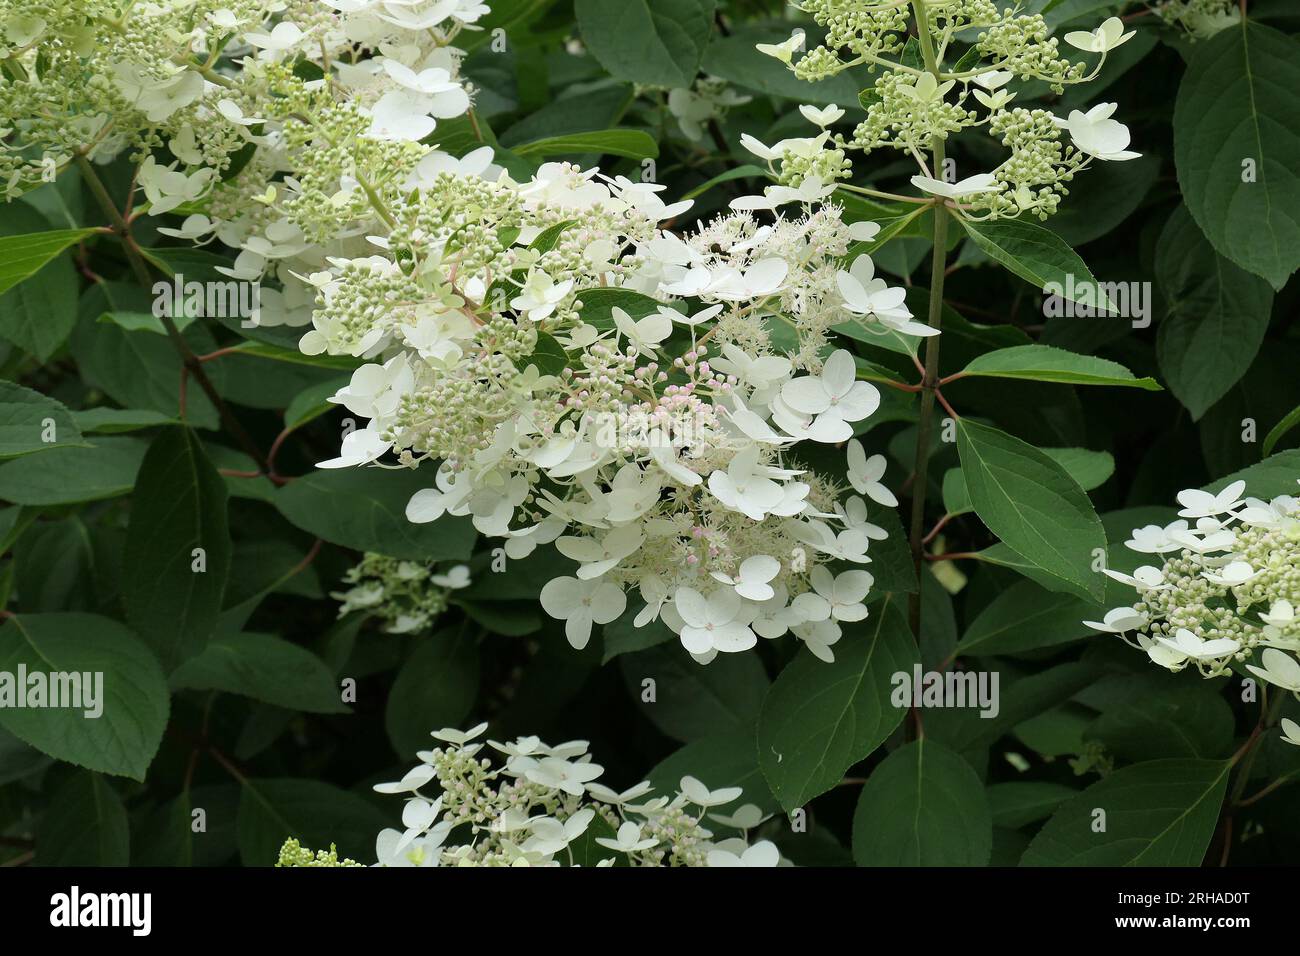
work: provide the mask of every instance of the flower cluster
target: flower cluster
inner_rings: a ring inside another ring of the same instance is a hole
[[[450,594],[471,584],[468,565],[455,565],[442,574],[417,562],[398,559],[374,553],[366,553],[361,562],[348,570],[342,580],[352,586],[345,591],[331,592],[332,597],[340,602],[339,617],[358,610],[384,621],[383,630],[388,633],[403,634],[426,630],[447,608]]]
[[[848,136],[823,131],[818,137],[788,139],[771,147],[751,142],[750,149],[770,162],[783,187],[799,186],[811,178],[819,186],[852,176],[848,154],[892,147],[916,161],[920,174],[911,181],[921,191],[951,200],[956,214],[973,219],[1014,218],[1026,213],[1044,220],[1055,212],[1072,179],[1095,161],[1133,160],[1127,128],[1111,118],[1117,104],[1105,103],[1061,118],[1042,108],[1010,107],[1018,93],[1011,88],[1012,81],[1045,81],[1055,92],[1097,78],[1108,52],[1132,38],[1118,18],[1109,18],[1095,30],[1065,33],[1065,44],[1098,58],[1092,68],[1064,57],[1041,14],[1022,14],[1017,6],[1000,9],[990,0],[948,0],[924,4],[930,36],[906,39],[911,13],[906,3],[863,4],[856,0],[801,0],[795,4],[826,30],[826,41],[796,61],[794,55],[804,42],[800,31],[784,44],[760,46],[760,50],[785,62],[801,78],[817,80],[856,66],[881,73],[860,98],[868,114]],[[926,156],[933,146],[964,130],[982,127],[1011,154],[995,169],[956,181],[951,169],[930,169]],[[973,42],[950,69],[943,66],[951,40],[976,30]],[[835,106],[823,111],[804,111],[804,115],[824,129],[845,114]],[[1062,143],[1061,132],[1069,132],[1070,144]]]
[[[275,866],[286,868],[303,868],[318,867],[322,868],[359,867],[364,865],[349,858],[340,859],[333,844],[329,851],[313,851],[302,846],[298,840],[290,839],[282,846]]]
[[[1300,499],[1286,494],[1268,501],[1244,497],[1245,481],[1235,481],[1216,493],[1191,489],[1179,493],[1179,518],[1166,526],[1150,525],[1136,529],[1126,546],[1140,554],[1160,556],[1161,565],[1143,565],[1130,575],[1107,569],[1107,575],[1135,589],[1139,599],[1131,606],[1114,609],[1100,622],[1085,622],[1096,630],[1118,634],[1160,666],[1177,672],[1193,664],[1207,679],[1227,673],[1235,661],[1256,678],[1300,696],[1300,640]]]
[[[431,479],[406,507],[414,523],[464,515],[517,559],[548,543],[577,566],[546,584],[540,600],[578,649],[638,598],[637,627],[661,620],[700,663],[790,633],[827,661],[845,623],[867,616],[869,541],[884,537],[867,504],[897,505],[883,481],[884,461],[854,440],[881,401],[849,352],[833,346],[836,327],[888,337],[931,335],[860,249],[880,226],[846,222],[832,196],[849,172],[848,150],[884,143],[918,154],[917,188],[953,202],[960,215],[1048,214],[1067,179],[1094,158],[1127,159],[1127,133],[1105,105],[1058,122],[1042,111],[1007,110],[1009,78],[1075,82],[1084,72],[1060,59],[1039,18],[999,12],[985,0],[929,5],[939,64],[956,30],[981,30],[975,49],[993,63],[951,74],[895,63],[853,139],[830,134],[843,109],[802,107],[818,136],[748,146],[779,168],[778,183],[685,234],[666,227],[692,205],[663,199],[661,186],[557,162],[522,171],[481,141],[455,41],[490,12],[480,0],[167,0],[145,4],[2,0],[9,115],[26,116],[1,153],[11,194],[29,186],[49,168],[132,151],[144,200],[132,213],[184,217],[161,233],[198,244],[216,240],[239,251],[225,275],[261,285],[260,324],[303,328],[302,352],[352,357],[363,363],[332,400],[367,421],[323,467],[427,467]],[[913,60],[903,4],[875,10],[841,0],[810,0],[803,6],[828,29],[828,44],[795,64],[805,76],[842,46],[875,68],[887,54]],[[416,568],[366,559],[343,598],[346,607],[379,607],[393,630],[421,628],[446,600]],[[977,123],[966,93],[987,107],[989,127],[1013,152],[997,171],[949,184],[918,155],[929,140]],[[676,103],[687,126],[738,100],[708,79]],[[1129,37],[1113,18],[1093,33],[1067,34],[1067,43],[1103,55]],[[843,469],[809,468],[816,446],[849,442]],[[1069,128],[1075,147],[1058,145],[1059,125]],[[790,63],[793,45],[764,49]]]
[[[376,840],[377,866],[421,866],[776,866],[781,855],[770,841],[747,842],[746,833],[766,820],[759,808],[744,804],[727,815],[717,810],[741,797],[741,788],[711,790],[690,776],[682,778],[680,793],[652,798],[649,782],[618,793],[598,782],[604,768],[592,762],[585,740],[550,746],[533,736],[506,743],[487,741],[505,759],[498,767],[481,754],[484,745],[475,741],[488,726],[482,723],[466,732],[448,728],[433,733],[442,744],[418,755],[421,762],[398,781],[374,786],[378,793],[406,795],[401,829],[385,829]],[[280,855],[292,865],[323,865],[291,840]],[[709,826],[724,828],[737,835],[717,838]],[[439,794],[431,799],[419,791],[436,784]]]
[[[1194,40],[1206,40],[1225,29],[1239,25],[1241,16],[1241,6],[1238,0],[1166,0],[1156,7],[1156,12],[1165,22],[1180,27]]]
[[[513,559],[549,542],[579,566],[547,584],[541,600],[577,647],[624,610],[630,588],[644,603],[638,625],[664,620],[699,662],[791,631],[829,661],[842,622],[863,618],[872,575],[831,565],[866,565],[869,540],[883,536],[861,498],[799,464],[797,443],[844,443],[880,403],[875,386],[858,379],[854,358],[830,345],[831,328],[846,322],[883,334],[926,331],[863,255],[845,264],[851,244],[871,237],[878,226],[846,224],[823,190],[795,190],[721,217],[682,237],[659,226],[691,207],[662,200],[661,187],[554,162],[516,180],[482,146],[458,157],[437,148],[437,140],[472,104],[452,41],[488,10],[472,0],[326,0],[261,7],[188,2],[127,9],[91,7],[87,20],[97,29],[143,35],[139,43],[100,44],[106,113],[119,133],[73,151],[139,148],[145,212],[186,216],[165,234],[200,243],[214,239],[240,250],[228,276],[263,284],[261,325],[309,326],[299,348],[364,360],[334,401],[368,420],[323,467],[431,465],[430,487],[412,497],[406,515],[416,523],[469,514],[480,533],[503,538]],[[351,575],[343,606],[377,608],[397,631],[420,628],[446,601],[423,569],[371,556]],[[889,506],[897,502],[881,483],[884,459],[851,448],[847,480],[857,492]],[[708,83],[696,92],[717,106],[735,99]],[[46,39],[62,43],[53,26],[32,39],[33,65]],[[767,216],[790,202],[795,213]]]

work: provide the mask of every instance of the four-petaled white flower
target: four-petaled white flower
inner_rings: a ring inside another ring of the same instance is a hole
[[[556,307],[569,293],[573,285],[572,279],[557,283],[546,273],[537,269],[531,269],[519,294],[511,300],[511,307],[521,312],[531,321],[539,321],[548,317],[555,311]]]
[[[1065,120],[1053,117],[1055,124],[1068,131],[1075,146],[1081,152],[1103,161],[1121,161],[1139,158],[1141,154],[1126,149],[1131,139],[1128,128],[1123,124],[1110,118],[1117,108],[1116,103],[1103,103],[1095,106],[1086,113],[1074,109]]]
[[[724,584],[732,585],[737,594],[749,601],[766,601],[774,596],[775,591],[769,582],[774,579],[781,569],[781,563],[769,555],[754,555],[745,559],[741,564],[735,577],[716,571],[712,572],[712,577]]]
[[[880,394],[874,385],[856,379],[856,367],[852,355],[845,350],[838,350],[827,359],[820,375],[811,375],[792,379],[783,386],[780,395],[782,402],[793,411],[816,417],[816,424],[828,428],[828,436],[816,440],[836,442],[846,440],[853,435],[850,423],[866,418],[880,406]]]
[[[1088,52],[1104,53],[1119,46],[1133,37],[1137,31],[1125,32],[1123,22],[1120,18],[1111,16],[1093,31],[1075,31],[1064,34],[1065,41],[1078,49]]]
[[[581,580],[566,575],[552,579],[544,586],[539,596],[542,607],[552,618],[565,621],[565,633],[570,645],[579,650],[586,646],[590,638],[593,623],[606,624],[618,618],[626,608],[626,597],[620,586],[597,579]]]
[[[642,838],[642,827],[634,821],[625,821],[619,827],[616,838],[600,837],[595,838],[596,843],[607,848],[626,853],[635,853],[656,846],[660,841],[654,837]]]
[[[1294,693],[1300,693],[1300,662],[1280,649],[1269,647],[1264,650],[1261,656],[1262,668],[1248,663],[1245,668],[1265,681]]]
[[[707,598],[693,588],[679,587],[674,596],[674,607],[683,624],[679,634],[682,645],[692,654],[705,655],[715,652],[731,653],[748,650],[756,644],[757,639],[744,612],[744,602],[734,590],[727,588],[715,589]]]
[[[905,303],[906,290],[902,287],[888,287],[884,279],[874,276],[874,264],[870,256],[865,254],[858,257],[847,272],[841,271],[836,274],[837,284],[847,311],[859,316],[873,318],[886,328],[912,335],[925,336],[937,335],[940,331],[922,323],[912,321],[912,313]]]
[[[769,841],[761,841],[745,849],[738,847],[739,853],[724,849],[716,849],[709,852],[707,862],[709,867],[774,867],[779,864],[780,854],[776,846]]]
[[[955,200],[994,191],[998,188],[996,177],[989,173],[980,173],[954,183],[950,183],[922,175],[914,175],[911,179],[912,185],[921,190],[945,198]]]
[[[887,466],[885,456],[877,454],[868,458],[860,441],[853,439],[848,443],[847,450],[848,469],[847,477],[854,490],[887,507],[896,507],[898,502],[893,493],[881,483]]]

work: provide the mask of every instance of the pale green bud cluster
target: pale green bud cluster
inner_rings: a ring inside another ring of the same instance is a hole
[[[1167,0],[1156,8],[1157,13],[1165,22],[1183,29],[1193,40],[1206,40],[1225,29],[1235,26],[1240,23],[1241,9],[1238,0]]]
[[[357,610],[384,621],[384,630],[390,633],[411,633],[427,630],[448,607],[448,598],[455,586],[466,586],[469,582],[468,574],[454,571],[444,575],[437,574],[425,565],[374,553],[366,553],[361,562],[348,570],[343,582],[352,586],[345,591],[332,592],[331,596],[340,602],[339,617]]]
[[[363,865],[349,858],[339,859],[335,846],[332,843],[329,851],[313,851],[302,846],[297,839],[288,839],[282,847],[275,865],[278,868],[329,867],[362,867]]]

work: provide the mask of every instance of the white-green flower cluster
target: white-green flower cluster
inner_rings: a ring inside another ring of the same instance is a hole
[[[357,610],[384,621],[383,630],[388,633],[403,634],[427,630],[447,608],[452,593],[471,584],[468,565],[456,565],[440,573],[425,564],[367,552],[361,561],[346,572],[343,581],[351,586],[345,591],[331,592],[331,596],[340,602],[339,617]]]
[[[1166,22],[1181,28],[1194,40],[1206,40],[1225,29],[1239,25],[1241,16],[1241,6],[1238,0],[1166,0],[1156,7],[1156,12]]]
[[[1234,661],[1259,679],[1300,697],[1300,634],[1300,499],[1286,494],[1268,501],[1244,497],[1245,481],[1234,481],[1216,494],[1193,489],[1179,492],[1179,519],[1165,526],[1151,525],[1136,529],[1126,546],[1139,553],[1159,556],[1163,564],[1141,566],[1130,575],[1107,569],[1107,575],[1135,589],[1138,598],[1133,605],[1109,611],[1102,622],[1085,622],[1097,630],[1118,634],[1128,643],[1146,653],[1153,662],[1174,672],[1193,665],[1208,679],[1228,672]]]
[[[629,590],[640,596],[639,627],[662,619],[700,663],[791,632],[827,661],[845,623],[866,616],[868,543],[885,535],[868,517],[867,502],[800,464],[799,442],[843,444],[880,403],[847,351],[832,351],[829,329],[846,321],[883,335],[928,333],[863,255],[844,268],[849,246],[874,235],[875,224],[847,225],[816,181],[775,188],[685,236],[660,227],[691,207],[661,199],[662,187],[553,162],[518,180],[500,168],[487,145],[456,156],[436,146],[450,125],[463,138],[476,129],[454,39],[489,11],[476,0],[305,0],[253,4],[208,0],[38,5],[27,0],[0,0],[25,43],[8,51],[10,114],[24,116],[9,152],[12,191],[31,186],[38,167],[134,150],[143,200],[131,215],[174,213],[185,219],[164,234],[198,243],[215,240],[240,251],[226,275],[262,285],[260,323],[305,328],[301,349],[366,360],[333,400],[368,421],[324,467],[430,465],[429,487],[412,497],[406,515],[416,523],[469,514],[478,532],[503,539],[510,559],[549,543],[578,566],[545,586],[540,600],[577,648],[625,610]],[[849,445],[848,484],[889,508],[897,503],[882,483],[884,458]],[[359,579],[348,605],[379,595]]]
[[[753,97],[735,91],[722,79],[710,76],[700,77],[690,88],[679,88],[670,90],[667,95],[666,104],[668,110],[677,121],[684,135],[694,142],[702,142],[706,136],[706,127],[709,122],[723,120],[731,108],[749,103]]]
[[[741,788],[710,790],[694,777],[684,777],[677,795],[652,797],[649,782],[619,793],[598,782],[604,768],[592,761],[586,741],[571,741],[551,747],[533,736],[506,743],[487,741],[502,756],[499,767],[483,755],[483,744],[475,741],[488,726],[484,723],[465,732],[448,727],[432,734],[441,744],[417,755],[422,762],[396,782],[375,785],[376,792],[406,795],[401,829],[385,829],[375,841],[378,866],[700,866],[777,866],[781,859],[776,847],[769,841],[748,842],[745,834],[766,819],[758,808],[747,804],[725,814],[718,809],[741,798]],[[716,826],[738,835],[719,838],[710,828]],[[436,786],[437,795],[420,793]]]
[[[1059,118],[1047,109],[1010,106],[1018,95],[1013,82],[1041,81],[1059,94],[1067,86],[1096,79],[1108,52],[1134,36],[1113,16],[1094,30],[1065,33],[1065,44],[1097,58],[1092,67],[1065,57],[1042,16],[987,0],[926,0],[917,3],[850,0],[799,0],[793,5],[810,14],[826,32],[825,42],[794,60],[803,38],[798,32],[786,44],[758,46],[760,50],[785,62],[801,78],[815,81],[857,66],[880,74],[860,98],[868,113],[849,136],[824,132],[816,138],[786,140],[771,147],[751,142],[750,149],[771,163],[783,186],[794,187],[813,179],[818,187],[851,177],[850,153],[893,148],[916,161],[920,173],[911,181],[920,191],[948,199],[957,215],[970,219],[1013,218],[1027,213],[1043,220],[1055,212],[1072,179],[1095,161],[1123,161],[1140,155],[1128,150],[1129,131],[1112,117],[1117,105],[1109,102]],[[932,169],[928,157],[934,146],[961,132],[982,127],[1010,153],[994,170],[955,181],[950,169]],[[844,115],[843,110],[813,111],[804,114],[822,128]],[[973,41],[950,67],[946,63],[953,40],[974,34]],[[915,10],[923,11],[927,26],[918,39],[906,37]]]
[[[329,851],[314,851],[302,846],[297,839],[288,839],[282,847],[275,866],[283,868],[321,868],[360,867],[364,865],[349,858],[340,859],[336,849],[332,844]]]

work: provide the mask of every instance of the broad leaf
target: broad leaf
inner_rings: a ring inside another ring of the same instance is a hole
[[[1175,211],[1160,236],[1156,251],[1155,275],[1168,308],[1158,328],[1157,355],[1161,370],[1175,396],[1186,406],[1194,419],[1199,419],[1247,373],[1263,342],[1272,310],[1273,294],[1267,283],[1224,258],[1210,246],[1183,206]]]
[[[1020,862],[1026,866],[1200,866],[1214,831],[1232,764],[1227,761],[1172,759],[1142,763],[1119,769],[1061,807],[1034,838]]]
[[[1041,451],[997,429],[963,419],[957,423],[958,450],[972,505],[983,522],[1010,548],[1058,580],[1073,593],[1092,600],[1100,600],[1104,592],[1104,577],[1093,570],[1094,555],[1105,552],[1106,540],[1102,525],[1085,492],[1060,464]]]
[[[888,598],[873,607],[867,621],[851,629],[835,647],[835,661],[828,664],[803,649],[781,673],[765,697],[758,724],[758,762],[778,803],[791,812],[837,784],[849,767],[870,755],[903,719],[907,710],[893,705],[890,698],[895,673],[910,673],[919,656],[897,600]]]
[[[168,718],[171,698],[156,658],[134,634],[110,618],[80,613],[55,613],[11,616],[0,629],[0,672],[16,674],[20,664],[30,673],[102,674],[102,699],[95,704],[101,715],[89,720],[83,708],[51,708],[35,709],[0,706],[0,726],[50,756],[99,772],[142,780],[157,750]]]
[[[479,653],[472,628],[461,627],[418,638],[414,651],[399,670],[388,694],[385,716],[385,726],[396,753],[407,759],[413,752],[429,748],[431,731],[446,726],[457,726],[469,712],[477,698],[479,683]]]
[[[1174,155],[1181,192],[1194,219],[1218,253],[1243,269],[1266,279],[1278,291],[1300,264],[1300,133],[1295,122],[1295,95],[1300,86],[1300,41],[1243,15],[1239,24],[1195,45],[1176,100],[1173,117]]]
[[[972,376],[1019,379],[1080,385],[1128,386],[1149,390],[1160,390],[1159,384],[1149,377],[1137,378],[1127,369],[1117,363],[1092,356],[1081,355],[1047,345],[1031,344],[991,351],[977,357],[959,374],[963,377]]]
[[[1082,260],[1060,236],[1041,226],[1019,219],[1004,219],[984,222],[959,220],[972,240],[984,253],[1045,294],[1052,293],[1087,306],[1112,311],[1110,299]]]
[[[406,520],[405,506],[416,491],[433,485],[433,469],[401,470],[370,468],[318,470],[296,479],[274,494],[273,503],[291,523],[329,542],[360,551],[374,551],[398,558],[421,561],[468,558],[476,536],[469,519],[445,516],[434,522],[419,525]]]
[[[583,41],[597,61],[614,77],[643,85],[670,88],[688,88],[694,82],[704,50],[711,38],[715,0],[575,0],[574,9]]]
[[[570,133],[532,141],[515,147],[515,152],[522,156],[550,156],[588,153],[619,156],[635,159],[658,157],[658,144],[650,135],[641,130],[629,129],[610,129],[601,131]]]
[[[273,635],[254,633],[223,634],[210,641],[202,653],[184,662],[170,675],[169,683],[172,689],[218,690],[243,696],[291,710],[315,713],[344,713],[349,710],[342,702],[332,674],[315,654]]]
[[[35,452],[71,446],[85,446],[81,433],[71,412],[59,402],[40,393],[11,382],[0,380],[0,459],[13,458]]]
[[[967,762],[938,743],[921,738],[894,751],[871,773],[861,793],[853,818],[853,856],[858,866],[987,866],[992,846],[992,824],[988,800],[979,778]]]
[[[227,519],[227,494],[225,484],[192,430],[176,425],[160,433],[145,456],[134,493],[124,556],[123,595],[129,624],[155,649],[167,671],[204,650],[221,609],[232,549]]]
[[[98,231],[92,228],[82,229],[56,230],[0,237],[0,294],[33,275],[65,249]]]

